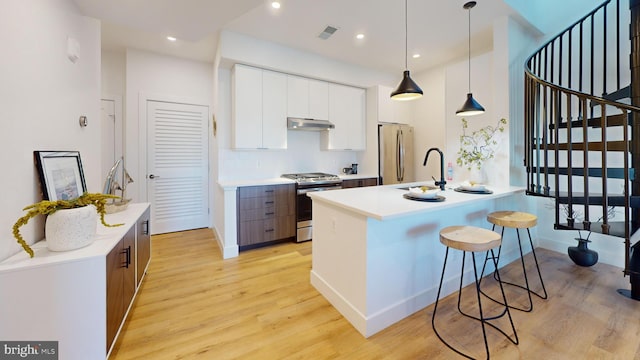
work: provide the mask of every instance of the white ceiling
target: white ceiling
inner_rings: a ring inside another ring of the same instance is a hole
[[[102,20],[102,48],[115,50],[131,47],[203,61],[213,62],[219,31],[225,29],[319,54],[324,56],[376,70],[395,73],[404,69],[405,37],[404,0],[281,0],[282,6],[278,11],[272,8],[267,0],[74,0],[83,14]],[[466,57],[468,41],[468,11],[462,8],[465,0],[408,0],[408,35],[409,69],[415,72],[455,59]],[[492,47],[492,25],[495,19],[508,15],[515,15],[513,10],[501,0],[479,0],[477,6],[471,10],[472,52],[482,52]],[[318,36],[328,24],[339,29],[329,40],[321,40]],[[165,39],[168,34],[179,38],[172,44]],[[365,40],[356,40],[355,35],[360,32],[365,34]],[[416,60],[410,56],[418,51],[422,56]]]

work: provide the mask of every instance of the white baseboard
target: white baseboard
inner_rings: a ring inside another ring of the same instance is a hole
[[[223,243],[222,237],[218,232],[216,228],[214,226],[213,230],[215,233],[218,245],[221,250],[222,255],[224,260],[225,259],[236,257],[239,255],[239,246],[236,244],[231,245],[227,246]]]
[[[438,283],[431,288],[423,289],[412,295],[400,300],[373,314],[364,314],[339,293],[318,274],[312,269],[310,273],[311,284],[366,338],[371,336],[393,324],[434,303],[436,299]],[[459,290],[459,266],[452,263],[447,266],[446,276],[439,298],[443,298]],[[502,259],[500,263],[500,268],[519,258],[519,252],[513,249],[500,255]],[[463,281],[463,287],[472,283],[474,278],[472,266],[466,266]],[[484,254],[476,259],[479,272],[484,260]],[[493,272],[493,266],[488,265],[485,274]],[[440,273],[436,276],[439,280]]]

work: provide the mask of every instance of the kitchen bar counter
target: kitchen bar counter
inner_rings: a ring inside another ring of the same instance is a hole
[[[339,192],[322,192],[308,194],[315,200],[329,203],[378,220],[385,220],[419,213],[437,211],[461,205],[478,200],[484,200],[495,199],[519,193],[524,193],[524,188],[518,187],[495,188],[489,187],[494,194],[473,194],[456,192],[451,187],[438,194],[446,196],[446,200],[442,202],[427,202],[408,200],[401,196],[407,192],[406,188],[424,185],[424,181],[415,183],[387,185],[383,186],[352,189],[345,189]]]
[[[348,189],[308,194],[313,200],[314,232],[311,283],[363,336],[368,337],[435,302],[436,293],[444,256],[445,248],[439,241],[439,230],[449,225],[471,225],[487,228],[486,215],[495,210],[509,210],[530,211],[529,199],[524,196],[524,188],[510,187],[502,188],[490,187],[494,194],[486,195],[459,193],[447,188],[442,194],[447,198],[444,202],[424,202],[405,199],[402,195],[407,191],[398,188],[425,184],[419,183]],[[504,265],[518,258],[519,254],[516,240],[504,242],[500,266]],[[451,274],[446,277],[442,293],[443,297],[457,290],[458,282],[450,279]],[[452,269],[460,266],[461,254],[451,254],[450,259]],[[468,266],[464,279],[466,284],[470,283],[473,276],[472,267]],[[507,232],[504,237],[516,237]],[[535,239],[535,227],[532,233]]]

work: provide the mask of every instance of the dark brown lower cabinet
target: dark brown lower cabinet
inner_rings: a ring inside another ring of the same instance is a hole
[[[137,286],[140,286],[143,277],[145,273],[150,259],[151,251],[150,218],[150,208],[148,208],[139,219],[136,224],[137,239],[136,242],[136,262]]]
[[[107,351],[109,350],[113,342],[122,322],[128,307],[133,298],[136,288],[136,282],[135,263],[133,259],[135,248],[135,240],[136,230],[133,226],[109,253],[106,258],[107,274]]]
[[[239,187],[237,196],[238,212],[237,216],[238,228],[238,244],[241,250],[248,247],[294,237],[296,233],[295,206],[296,192],[294,184],[284,184],[280,185]]]
[[[363,178],[361,179],[357,179],[343,180],[342,183],[342,188],[367,187],[365,186],[377,186],[378,184],[378,179],[376,178]]]

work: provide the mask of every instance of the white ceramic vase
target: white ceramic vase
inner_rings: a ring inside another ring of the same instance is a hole
[[[487,178],[486,180],[486,175],[483,167],[479,168],[477,166],[473,165],[470,170],[469,175],[469,181],[475,184],[486,184]]]
[[[47,216],[45,227],[45,235],[47,247],[50,251],[67,251],[77,249],[91,244],[95,239],[97,224],[97,212],[96,207],[92,205],[88,205],[80,208],[66,209],[59,210]]]

